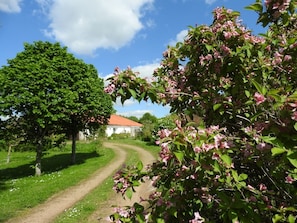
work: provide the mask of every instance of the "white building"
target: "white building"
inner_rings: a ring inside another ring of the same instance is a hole
[[[111,114],[106,130],[106,134],[109,138],[112,134],[117,134],[126,133],[130,134],[132,137],[136,136],[136,133],[141,131],[143,125],[139,123],[126,118],[118,115],[113,114],[112,116]]]

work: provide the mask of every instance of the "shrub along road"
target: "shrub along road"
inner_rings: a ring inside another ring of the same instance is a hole
[[[150,163],[155,159],[151,153],[139,147],[109,142],[105,142],[103,146],[113,149],[117,155],[109,164],[95,172],[92,176],[77,185],[64,190],[48,199],[45,203],[41,204],[36,207],[31,209],[26,215],[11,219],[6,223],[46,223],[51,222],[60,214],[65,210],[71,207],[104,181],[107,177],[111,176],[114,172],[122,166],[127,158],[127,154],[126,149],[133,149],[137,152],[141,161],[143,162],[144,166]],[[100,208],[89,218],[90,222],[96,220],[102,222],[107,222],[105,218],[113,212],[112,205],[123,206],[132,204],[140,199],[140,196],[143,197],[148,194],[150,185],[147,183],[139,187],[135,194],[133,194],[132,200],[126,199],[124,201],[120,195],[116,195],[111,199],[100,205]]]

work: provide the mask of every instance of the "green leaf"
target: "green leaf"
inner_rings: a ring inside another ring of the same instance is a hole
[[[143,164],[140,160],[137,164],[137,168],[140,172],[143,168]]]
[[[125,194],[127,197],[127,198],[131,199],[133,194],[133,192],[132,188],[128,188],[125,193]]]
[[[293,100],[297,100],[297,91],[296,91],[288,97],[289,99]]]
[[[231,157],[226,154],[221,155],[220,157],[224,163],[228,165],[229,166],[231,166],[232,162],[232,161]]]
[[[217,104],[213,105],[213,110],[215,111],[220,108],[222,104]]]
[[[276,223],[282,221],[283,217],[281,215],[277,214],[273,216],[272,221],[274,223]]]
[[[291,223],[295,223],[296,222],[295,219],[296,221],[296,216],[293,216],[291,213],[288,217],[288,222]]]
[[[174,152],[175,155],[179,162],[182,162],[184,157],[184,153],[180,151],[176,152]]]
[[[134,99],[136,99],[136,97],[137,95],[135,90],[129,89],[128,89]]]
[[[254,85],[259,93],[263,95],[266,95],[267,89],[265,87],[260,85],[256,80],[252,80],[253,85]]]
[[[272,156],[275,156],[283,153],[286,152],[285,148],[275,147],[274,146],[271,150],[272,154]]]
[[[297,121],[294,125],[294,128],[297,132]]]
[[[264,142],[272,144],[274,144],[274,143],[276,139],[276,137],[266,136],[262,136],[261,138]]]
[[[208,52],[212,50],[213,48],[213,46],[211,45],[205,44],[205,46]]]
[[[239,181],[243,181],[247,179],[248,177],[248,175],[243,173],[241,174],[240,174],[238,179]]]
[[[263,8],[262,3],[258,2],[255,3],[245,7],[245,9],[250,10],[252,10],[258,12],[262,12]]]
[[[231,171],[233,179],[237,182],[239,181],[238,175],[237,171],[233,170]]]
[[[289,150],[287,154],[287,157],[291,164],[296,168],[297,168],[297,151],[295,151]]]
[[[213,170],[214,172],[218,172],[221,173],[220,166],[218,162],[216,161],[215,161],[213,166],[212,164]]]
[[[250,93],[249,91],[245,90],[245,95],[249,98],[251,94]]]
[[[158,218],[157,221],[157,223],[165,223],[164,219]]]

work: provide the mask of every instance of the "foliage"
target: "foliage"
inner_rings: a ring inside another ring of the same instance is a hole
[[[132,97],[138,100],[150,100],[157,103],[171,105],[171,112],[176,112],[179,116],[174,129],[164,129],[159,131],[160,159],[143,171],[139,166],[128,167],[115,176],[115,189],[128,196],[136,185],[147,177],[153,181],[154,191],[146,200],[145,204],[135,203],[133,207],[121,208],[110,218],[116,222],[288,222],[295,222],[297,214],[296,202],[297,198],[296,182],[297,178],[297,89],[297,24],[296,1],[278,0],[257,1],[248,8],[259,13],[259,20],[264,26],[269,25],[268,32],[260,36],[256,36],[238,21],[239,13],[223,8],[214,9],[214,22],[209,26],[190,27],[186,39],[165,51],[160,66],[154,73],[154,80],[148,81],[142,79],[130,69],[120,71],[116,67],[115,76],[110,78],[110,84],[106,89],[112,96],[113,100],[120,96],[122,102]]]
[[[153,133],[154,130],[157,124],[158,118],[153,115],[149,113],[145,113],[139,120],[140,123],[143,124],[142,130],[140,135],[142,140],[148,142],[154,142]]]
[[[124,139],[131,138],[131,134],[129,133],[120,133],[116,134],[118,133],[113,133],[110,137],[110,139],[116,139],[114,140],[119,139]]]
[[[8,66],[3,66],[0,72],[0,80],[2,88],[0,92],[1,96],[0,112],[2,116],[11,118],[18,117],[23,120],[19,127],[25,134],[25,139],[35,145],[37,153],[36,160],[36,174],[41,175],[41,157],[43,148],[48,142],[47,137],[55,133],[74,133],[91,125],[105,122],[109,116],[112,105],[109,96],[103,92],[103,80],[98,77],[97,72],[93,66],[85,64],[84,62],[75,58],[72,54],[68,53],[66,47],[61,47],[59,43],[52,43],[39,41],[32,44],[24,43],[24,51],[18,53],[14,59],[8,60]],[[72,154],[75,154],[75,148]]]
[[[126,117],[129,119],[136,122],[139,122],[139,119],[135,116],[128,116],[130,117]]]

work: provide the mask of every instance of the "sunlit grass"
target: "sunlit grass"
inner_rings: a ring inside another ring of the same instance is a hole
[[[35,177],[33,167],[35,160],[35,152],[13,152],[11,158],[11,162],[6,165],[6,152],[0,151],[0,222],[4,222],[10,218],[23,214],[28,208],[32,208],[38,204],[43,202],[52,195],[58,192],[76,184],[82,180],[89,177],[93,172],[106,165],[115,155],[113,151],[109,149],[105,149],[96,142],[90,143],[78,143],[77,148],[77,165],[70,165],[70,145],[67,145],[65,149],[61,150],[50,150],[44,155],[42,163],[43,173],[41,177]]]

